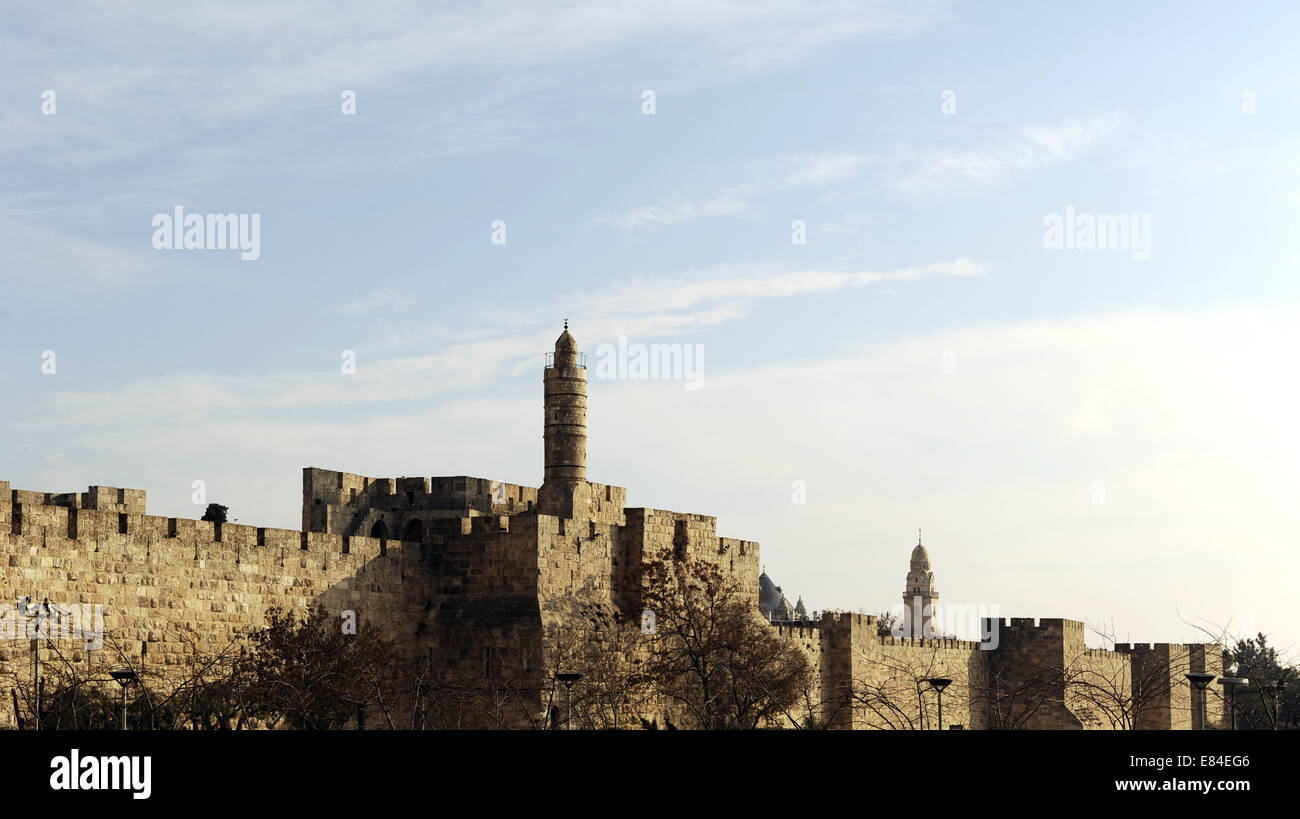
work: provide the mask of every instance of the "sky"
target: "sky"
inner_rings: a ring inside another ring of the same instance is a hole
[[[12,1],[0,9],[0,451],[0,478],[19,488],[69,493],[96,484],[147,489],[150,514],[196,517],[195,480],[240,523],[297,528],[303,466],[380,476],[467,474],[534,486],[542,480],[541,367],[566,317],[590,364],[588,479],[629,487],[630,505],[717,515],[719,535],[758,540],[767,573],[811,610],[879,611],[897,603],[920,528],[944,604],[986,606],[1004,616],[1071,617],[1095,626],[1090,642],[1178,642],[1263,631],[1290,654],[1300,647],[1296,283],[1300,213],[1300,9],[1293,4],[1093,4],[755,1],[306,4],[232,1],[198,7],[126,1],[82,6]],[[163,221],[181,214],[236,214],[259,229],[244,248],[173,248]],[[621,337],[631,351],[676,344],[695,353],[693,374],[651,380],[607,364]]]

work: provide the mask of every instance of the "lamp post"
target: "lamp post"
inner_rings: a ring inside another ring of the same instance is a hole
[[[48,621],[50,614],[48,596],[44,600],[43,605],[32,605],[32,599],[29,595],[18,602],[18,609],[20,613],[24,613],[30,608],[33,612],[34,623],[33,638],[31,644],[33,655],[33,694],[35,705],[35,730],[40,731],[42,722],[43,681],[41,675],[40,644],[42,637],[42,620]]]
[[[127,669],[110,671],[110,675],[122,688],[121,730],[127,730],[127,689],[138,681],[138,674],[134,671]]]
[[[566,693],[566,731],[571,731],[571,693],[573,685],[581,679],[582,673],[556,673],[556,679],[565,685]]]
[[[1216,675],[1210,673],[1200,672],[1185,673],[1186,677],[1200,694],[1200,714],[1201,730],[1206,730],[1206,714],[1205,693],[1209,684],[1215,680]]]
[[[952,679],[948,678],[927,678],[925,681],[937,692],[938,698],[938,730],[943,730],[942,707],[942,694],[944,689],[952,683]]]
[[[1221,677],[1218,681],[1220,685],[1224,687],[1228,695],[1230,712],[1230,722],[1231,730],[1236,730],[1235,704],[1235,690],[1237,686],[1244,686],[1249,684],[1248,678],[1234,677]]]

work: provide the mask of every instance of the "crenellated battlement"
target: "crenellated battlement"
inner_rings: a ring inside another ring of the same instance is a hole
[[[772,627],[778,635],[786,639],[795,640],[803,640],[813,638],[821,632],[817,623],[810,621],[791,621],[789,622],[772,622]]]
[[[818,620],[819,624],[824,624],[834,627],[869,628],[873,630],[877,629],[878,619],[876,615],[836,611],[825,611]]]
[[[640,507],[623,509],[623,515],[626,526],[651,542],[660,544],[661,552],[677,559],[688,556],[720,564],[724,561],[732,568],[739,559],[745,567],[756,569],[759,544],[755,541],[734,538],[718,537],[716,533],[716,518],[712,516]]]
[[[966,651],[981,649],[981,642],[942,637],[924,638],[896,637],[891,634],[879,634],[879,618],[875,615],[847,612],[827,611],[822,613],[816,621],[782,621],[772,623],[778,630],[793,627],[798,629],[807,628],[830,631],[848,631],[856,640],[872,642],[880,646],[891,646]]]
[[[1115,653],[1135,654],[1153,654],[1168,655],[1172,652],[1177,653],[1187,652],[1188,654],[1197,653],[1203,654],[1207,651],[1221,650],[1222,647],[1216,644],[1198,643],[1116,643],[1114,649]]]
[[[73,510],[94,510],[129,515],[145,515],[146,492],[142,490],[103,486],[90,486],[85,493],[58,493],[13,489],[9,481],[0,481],[0,505],[8,508],[10,515],[17,510],[21,519],[23,511],[35,515],[38,509],[45,507]]]
[[[951,638],[897,638],[892,635],[876,635],[882,646],[908,646],[917,648],[967,651],[980,650],[982,644],[977,641],[970,641]]]
[[[758,548],[758,543],[754,541],[732,538],[719,537],[718,544],[719,553],[723,554],[732,553],[747,557],[757,554]]]
[[[469,476],[450,476],[379,478],[310,467],[303,469],[303,529],[313,531],[333,531],[346,525],[339,522],[362,516],[369,510],[388,512],[463,512],[469,514],[512,514],[533,511],[537,503],[537,488]]]
[[[86,493],[54,493],[8,489],[8,482],[0,482],[0,491],[6,496],[0,503],[1,543],[11,547],[38,548],[48,555],[72,555],[121,550],[131,544],[144,544],[146,555],[157,549],[179,550],[192,554],[192,559],[242,559],[258,555],[280,555],[281,564],[295,557],[320,562],[348,555],[364,560],[380,557],[400,541],[365,536],[264,527],[235,523],[143,514],[145,491],[93,486]],[[509,515],[475,515],[449,518],[429,530],[429,535],[441,538],[510,532]]]
[[[399,537],[414,519],[427,529],[443,518],[529,514],[539,511],[539,488],[469,476],[377,478],[311,467],[303,470],[303,493],[302,526],[305,531]],[[594,519],[605,522],[621,523],[626,500],[626,488],[597,483],[586,483],[576,495],[580,503],[572,509],[574,520]]]
[[[1116,650],[1101,648],[1085,648],[1081,655],[1082,657],[1101,659],[1113,658],[1122,653]]]
[[[988,626],[996,619],[999,623],[1000,630],[1004,632],[1012,632],[1024,634],[1036,633],[1047,634],[1083,633],[1084,626],[1083,622],[1062,618],[1006,617],[1002,618],[984,618],[984,625]]]

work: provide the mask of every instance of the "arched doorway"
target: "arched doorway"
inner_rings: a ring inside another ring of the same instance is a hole
[[[428,557],[429,546],[425,541],[426,529],[423,521],[416,519],[407,522],[403,528],[402,539],[404,546],[404,553],[410,555],[415,551],[414,546],[418,543],[418,560],[423,561]]]
[[[412,519],[406,524],[403,530],[401,538],[403,542],[420,543],[424,542],[424,525],[422,521],[417,519]]]
[[[380,556],[386,556],[387,552],[387,541],[389,534],[386,523],[381,519],[373,525],[370,532],[370,537],[379,539],[380,543]]]

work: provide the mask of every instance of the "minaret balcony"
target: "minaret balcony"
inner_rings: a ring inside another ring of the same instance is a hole
[[[576,368],[587,369],[587,359],[586,354],[581,352],[576,354],[577,361]],[[555,353],[546,353],[545,369],[555,369],[554,359]]]

